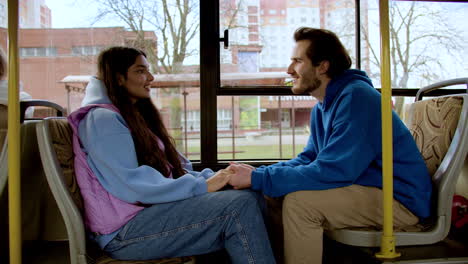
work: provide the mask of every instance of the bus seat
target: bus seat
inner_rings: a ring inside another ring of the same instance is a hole
[[[24,241],[35,241],[39,240],[52,241],[67,240],[65,225],[62,219],[56,203],[48,186],[44,171],[42,165],[37,142],[36,126],[41,120],[28,120],[21,124],[21,148],[20,152],[21,158],[21,203],[22,225],[22,236]]]
[[[8,234],[8,227],[7,208],[6,206],[7,202],[6,195],[3,195],[3,191],[5,188],[7,180],[7,149],[6,144],[7,122],[7,106],[0,103],[0,234]],[[1,256],[6,256],[8,253],[8,247],[6,243],[2,242],[7,240],[6,236],[1,235],[0,238],[0,262],[5,261]]]
[[[5,188],[8,176],[7,141],[7,131],[8,121],[7,123],[8,112],[7,101],[0,99],[0,166],[0,196],[1,196]],[[57,116],[62,116],[65,114],[65,110],[59,105],[50,101],[42,100],[30,99],[32,100],[25,100],[20,102],[20,120],[21,126],[25,123],[27,111],[31,108],[37,106],[49,107],[57,112]],[[35,128],[27,130],[30,132],[23,132],[23,128],[21,127],[21,142],[28,141],[32,140],[32,144],[37,145]],[[21,155],[26,154],[25,151],[29,150],[26,144],[22,144],[21,149]],[[32,150],[38,153],[37,147]],[[39,119],[33,119],[31,120],[27,120],[27,122],[35,120]]]
[[[21,161],[20,165],[21,183],[21,230],[22,240],[24,243],[33,244],[39,241],[58,241],[67,239],[65,226],[55,201],[48,187],[47,183],[41,162],[37,143],[36,126],[39,120],[28,120],[21,124],[20,129],[20,139],[21,143],[20,148]],[[3,191],[0,195],[0,221],[1,229],[0,236],[2,247],[8,247],[8,192],[6,186],[8,174],[7,155],[6,150],[9,143],[4,143],[4,152],[1,158],[1,174],[3,187]]]
[[[454,95],[444,96],[414,102],[410,107],[408,124],[412,134],[431,174],[433,182],[433,214],[429,223],[402,230],[398,230],[394,233],[397,246],[434,244],[446,238],[450,229],[451,213],[451,206],[456,184],[467,155],[468,147],[468,94],[458,94]],[[329,230],[325,232],[327,236],[343,244],[365,247],[380,247],[382,230],[357,229],[349,228],[345,229]],[[420,89],[428,91],[436,88],[431,87]]]
[[[83,264],[92,263],[103,264],[146,263],[151,264],[194,263],[194,257],[185,257],[155,260],[141,261],[121,261],[112,259],[104,254],[93,242],[87,243],[86,240],[85,229],[81,214],[83,207],[81,194],[74,175],[74,164],[72,142],[72,131],[66,118],[45,118],[37,127],[37,132],[40,154],[42,162],[50,188],[59,208],[66,225],[69,242],[70,256],[71,264]]]
[[[64,111],[62,107],[52,102],[41,100],[27,100],[29,101],[20,103],[20,114],[21,118],[20,131],[20,154],[21,160],[20,164],[21,184],[21,213],[22,217],[21,230],[23,245],[37,245],[37,241],[58,241],[67,239],[66,228],[56,203],[48,186],[40,159],[39,151],[37,143],[36,126],[40,120],[26,120],[23,118],[28,107],[39,105],[50,107],[56,110],[58,115],[63,115]],[[7,106],[5,101],[5,104],[0,104],[0,144],[1,148],[0,157],[0,256],[7,257],[9,244],[8,219],[8,192],[6,187],[8,182],[7,127]],[[4,259],[0,259],[0,263]]]
[[[3,104],[0,104],[0,197],[5,187],[7,179],[7,166],[3,166],[8,163],[7,162],[6,154],[7,152],[6,143],[7,139],[6,134],[7,136],[7,106]]]

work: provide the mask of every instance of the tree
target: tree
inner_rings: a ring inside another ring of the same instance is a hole
[[[395,88],[407,88],[410,79],[416,79],[413,74],[417,75],[430,83],[441,77],[437,74],[444,71],[440,56],[437,49],[448,51],[446,52],[456,59],[456,51],[462,50],[463,35],[450,25],[447,18],[442,11],[437,9],[436,3],[432,3],[402,2],[391,1],[389,13],[390,17],[390,46],[392,87]],[[366,23],[362,27],[363,36],[369,53],[368,59],[372,66],[376,67],[378,71],[372,72],[369,68],[369,74],[373,77],[379,79],[380,73],[380,56],[378,48],[379,43],[371,42],[369,32]],[[404,98],[398,97],[395,103],[395,111],[401,116]]]
[[[132,32],[136,33],[136,38],[133,45],[148,51],[149,59],[155,73],[181,73],[184,59],[197,53],[196,49],[192,49],[188,46],[198,32],[199,23],[193,22],[198,20],[198,1],[188,0],[162,0],[158,1],[140,0],[96,0],[100,7],[94,23],[108,17],[114,17],[125,23]],[[158,40],[158,51],[150,46],[145,39],[144,33],[149,28],[155,29]]]
[[[189,56],[197,55],[198,49],[191,44],[198,35],[199,23],[199,1],[195,0],[98,0],[94,1],[99,4],[99,10],[98,14],[95,18],[94,23],[109,17],[116,18],[124,23],[130,30],[136,34],[136,38],[130,45],[147,50],[148,60],[155,73],[164,74],[176,74],[185,71],[183,67],[184,62]],[[168,127],[172,129],[171,134],[176,139],[181,139],[182,133],[181,88],[164,89],[165,94],[170,96],[169,103],[166,110],[169,114],[170,118]],[[145,39],[145,31],[155,30],[157,38],[157,48]],[[232,18],[227,20],[234,22],[234,17],[238,14],[237,10],[226,10],[227,14],[230,14]],[[182,148],[182,140],[177,140],[177,146],[180,151]],[[198,72],[198,68],[190,70]]]

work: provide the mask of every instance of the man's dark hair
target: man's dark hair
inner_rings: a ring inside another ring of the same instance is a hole
[[[301,27],[296,30],[294,34],[294,38],[296,42],[302,40],[309,40],[310,44],[307,50],[307,55],[314,66],[318,66],[323,61],[328,61],[330,65],[327,74],[331,79],[339,75],[351,67],[351,59],[348,53],[336,35],[336,34],[328,30],[305,27]]]

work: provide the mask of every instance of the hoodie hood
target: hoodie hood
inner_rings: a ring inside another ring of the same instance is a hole
[[[364,71],[354,69],[350,69],[345,71],[345,72],[335,78],[333,78],[327,86],[326,93],[322,106],[325,110],[333,101],[337,94],[338,94],[351,82],[361,81],[373,87],[372,82]]]
[[[85,96],[81,104],[82,107],[87,105],[94,104],[112,104],[107,94],[106,88],[103,82],[95,77],[93,77],[95,76],[91,77],[85,91]]]

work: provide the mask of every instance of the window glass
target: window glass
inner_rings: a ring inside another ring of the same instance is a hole
[[[200,146],[199,70],[199,1],[186,1],[177,6],[178,1],[131,0],[127,1],[115,0],[22,0],[20,4],[20,75],[23,89],[34,98],[52,101],[66,108],[69,113],[79,107],[84,96],[86,84],[91,76],[96,74],[96,61],[100,51],[111,46],[131,46],[144,49],[147,54],[155,80],[152,86],[152,99],[161,112],[166,126],[176,141],[179,151],[188,153],[187,149],[190,144]],[[5,28],[4,1],[0,0],[0,25]]]
[[[465,20],[468,12],[468,3],[455,2],[421,1],[389,1],[391,61],[391,82],[392,88],[420,88],[441,81],[455,78],[466,77],[468,70],[468,62],[465,58],[468,54],[468,24],[460,22]],[[368,72],[376,87],[380,87],[380,36],[378,0],[362,1],[361,51],[362,55],[362,68]],[[407,97],[394,97],[393,101],[395,109],[402,117],[405,106],[414,99]]]
[[[20,55],[20,56],[25,57],[39,57],[52,56],[50,57],[56,56],[57,52],[55,47],[24,47],[19,49]]]
[[[355,0],[313,1],[291,0],[280,0],[240,1],[220,0],[220,33],[229,28],[229,49],[224,49],[221,45],[221,89],[234,86],[249,89],[255,89],[259,86],[285,86],[290,79],[286,73],[294,43],[293,34],[297,28],[304,26],[329,29],[336,32],[354,59],[355,41],[354,35],[355,27]],[[316,100],[309,96],[269,96],[219,96],[217,102],[218,109],[231,109],[232,119],[229,132],[221,127],[218,114],[218,159],[288,159],[297,155],[303,148],[306,143],[311,109],[316,104]]]
[[[100,52],[105,47],[99,46],[73,46],[72,49],[72,55],[76,56],[85,55],[98,55]]]
[[[241,159],[289,159],[294,157],[303,150],[310,132],[310,110],[318,102],[309,96],[219,96],[218,103],[224,108],[218,111],[218,159],[224,160]],[[222,116],[223,111],[226,115]],[[229,125],[225,124],[229,121]]]
[[[354,57],[355,43],[354,37],[355,25],[355,9],[354,0],[315,1],[281,0],[270,1],[266,0],[256,1],[240,1],[220,0],[220,33],[229,28],[229,49],[221,48],[221,73],[245,72],[245,64],[252,64],[256,67],[249,67],[249,72],[262,76],[262,72],[285,72],[289,62],[294,43],[293,34],[296,29],[302,26],[330,29],[336,33],[344,43],[350,54]],[[263,84],[256,81],[246,81],[244,85],[253,86]],[[246,52],[257,54],[258,59],[252,62],[252,56],[243,56]],[[283,43],[283,49],[274,48]],[[284,12],[277,11],[282,9]]]
[[[1,27],[6,28],[7,20],[7,7],[6,2],[0,2],[0,23]]]

